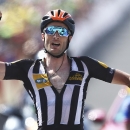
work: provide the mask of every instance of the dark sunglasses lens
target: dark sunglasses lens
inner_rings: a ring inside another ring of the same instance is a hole
[[[60,36],[68,36],[69,34],[67,29],[63,28],[59,28],[59,31],[58,32]]]
[[[62,27],[60,27],[50,26],[46,28],[45,31],[46,33],[50,35],[54,35],[54,34],[57,30],[60,36],[65,36],[66,38],[69,34],[69,31],[66,29]]]
[[[50,35],[53,35],[55,33],[54,28],[52,25],[51,27],[47,27],[45,30],[46,33]]]

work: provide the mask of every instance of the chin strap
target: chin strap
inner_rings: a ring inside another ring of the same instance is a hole
[[[47,53],[56,58],[59,58],[64,55],[64,54],[66,50],[61,53],[61,54],[56,56],[52,54],[45,49],[44,48],[44,52]]]

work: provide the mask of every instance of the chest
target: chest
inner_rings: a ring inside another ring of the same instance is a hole
[[[70,65],[66,65],[66,67],[62,66],[62,67],[59,71],[55,73],[53,70],[46,71],[46,70],[43,66],[42,64],[38,64],[41,66],[37,67],[35,64],[34,68],[30,69],[30,75],[31,77],[31,69],[33,74],[33,75],[31,78],[30,76],[30,80],[31,82],[33,86],[33,83],[35,88],[35,85],[38,90],[45,89],[50,87],[50,88],[54,88],[55,90],[56,92],[56,89],[59,93],[63,90],[64,91],[65,86],[80,86],[85,84],[87,83],[85,83],[88,76],[88,72],[87,69],[83,69],[83,67],[80,67],[81,65],[73,60],[73,61],[69,62],[71,63]],[[51,90],[54,91],[53,89]],[[31,79],[32,78],[34,79]]]
[[[69,76],[70,70],[70,68],[68,67],[65,69],[61,70],[56,73],[52,72],[54,71],[49,71],[48,73],[48,77],[51,83],[55,88],[58,92],[62,92],[61,91],[65,84]]]

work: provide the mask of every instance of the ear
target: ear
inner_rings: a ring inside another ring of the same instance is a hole
[[[45,35],[43,32],[41,35],[42,41],[44,41]]]
[[[69,40],[70,42],[73,36],[69,36]]]

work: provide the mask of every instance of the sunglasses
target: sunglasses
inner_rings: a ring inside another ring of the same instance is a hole
[[[57,31],[59,35],[62,36],[67,37],[71,34],[70,33],[66,28],[58,26],[48,26],[48,27],[44,29],[44,32],[49,35],[54,35]]]

